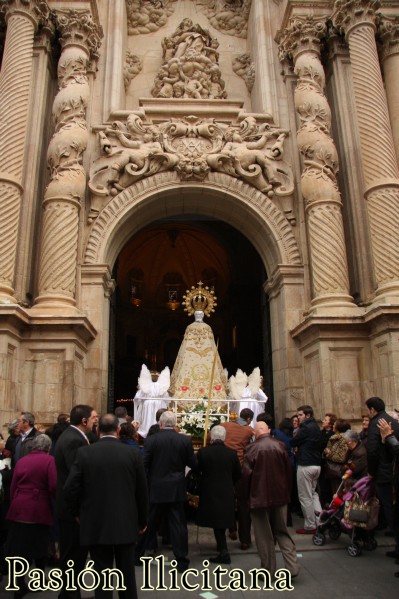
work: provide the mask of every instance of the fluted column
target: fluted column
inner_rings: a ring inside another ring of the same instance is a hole
[[[7,28],[0,79],[0,246],[0,303],[17,303],[13,296],[18,233],[20,216],[21,200],[23,192],[22,181],[24,166],[24,159],[29,113],[33,55],[33,39],[40,21],[48,16],[48,6],[40,0],[6,0],[5,5]]]
[[[381,47],[381,59],[383,68],[388,107],[397,159],[399,162],[399,17],[389,18],[383,16],[379,22],[378,30],[382,42]]]
[[[330,134],[331,122],[331,112],[324,92],[325,82],[325,74],[320,59],[320,41],[325,35],[326,30],[325,19],[318,20],[311,17],[297,17],[292,18],[287,29],[282,32],[279,41],[281,60],[292,59],[298,80],[295,92],[295,108],[300,120],[300,127],[297,133],[298,146],[303,158],[303,169],[301,177],[301,190],[304,198],[312,276],[312,307],[318,309],[324,306],[355,308],[349,292],[349,283],[342,214],[342,204],[337,184],[338,160],[336,148]]]
[[[365,190],[373,256],[375,278],[377,286],[376,293],[380,300],[391,302],[395,295],[395,301],[399,301],[399,229],[397,225],[397,217],[399,213],[399,174],[385,92],[379,63],[375,38],[376,26],[376,10],[380,4],[379,0],[336,0],[332,22],[338,30],[344,32],[349,46],[352,69],[354,94],[358,124]]]
[[[58,306],[61,310],[75,306],[77,256],[78,248],[79,214],[85,194],[86,174],[82,164],[82,156],[88,144],[88,133],[86,114],[90,93],[88,70],[91,62],[97,58],[101,32],[88,11],[68,10],[58,10],[57,15],[57,27],[61,35],[60,39],[62,50],[58,66],[59,90],[53,104],[52,116],[54,121],[55,131],[48,148],[48,162],[51,178],[45,193],[43,205],[43,215],[39,278],[39,293],[34,307],[42,309],[49,305],[52,310]]]

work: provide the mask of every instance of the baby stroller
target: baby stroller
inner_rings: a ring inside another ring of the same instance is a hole
[[[350,480],[351,471],[347,471],[342,478],[341,484],[333,500],[328,509],[321,512],[317,531],[313,537],[313,543],[317,546],[325,545],[327,532],[331,540],[337,540],[343,531],[351,537],[351,543],[347,548],[348,554],[352,557],[357,557],[362,553],[362,549],[373,551],[378,547],[373,531],[378,522],[379,502],[375,496],[372,481],[369,477],[365,477],[354,483],[349,490],[343,490]]]

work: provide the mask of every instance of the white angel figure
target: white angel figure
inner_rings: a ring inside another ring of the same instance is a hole
[[[249,408],[254,412],[254,416],[250,426],[254,427],[256,422],[256,416],[265,410],[265,403],[269,400],[261,388],[262,378],[260,374],[260,370],[257,366],[249,376],[240,369],[237,370],[236,377],[232,376],[229,381],[230,387],[230,391],[232,398],[236,401],[230,405],[232,405],[232,411],[239,413],[245,408]]]
[[[139,389],[134,399],[135,419],[140,422],[138,433],[144,438],[146,437],[149,429],[152,425],[156,423],[156,412],[162,408],[168,408],[169,402],[169,397],[168,390],[170,386],[170,371],[168,367],[165,367],[155,381],[149,370],[143,363],[138,381]]]

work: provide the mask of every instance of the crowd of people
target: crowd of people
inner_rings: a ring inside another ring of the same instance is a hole
[[[251,528],[262,567],[272,576],[276,573],[275,544],[279,545],[286,569],[292,577],[298,576],[300,568],[292,535],[292,512],[299,512],[303,518],[303,526],[295,531],[301,535],[315,535],[322,509],[331,504],[345,471],[354,482],[367,475],[372,478],[381,507],[381,527],[394,537],[395,547],[386,553],[399,564],[399,502],[394,501],[395,492],[399,497],[399,471],[393,467],[399,452],[399,423],[396,412],[386,413],[383,399],[372,397],[366,401],[367,415],[362,416],[362,431],[353,431],[349,423],[328,412],[319,427],[310,405],[299,406],[295,415],[283,419],[276,428],[268,412],[258,413],[254,427],[252,409],[244,408],[236,419],[215,426],[210,430],[207,445],[195,454],[190,436],[179,431],[176,414],[161,408],[144,441],[138,433],[140,423],[131,419],[123,407],[100,417],[90,405],[75,405],[69,414],[60,414],[55,424],[47,430],[37,430],[33,414],[25,412],[8,424],[8,440],[0,440],[0,478],[1,486],[0,521],[1,571],[6,574],[5,557],[20,556],[41,570],[55,563],[62,573],[59,599],[80,599],[79,587],[71,591],[65,583],[68,569],[77,576],[85,569],[88,556],[99,575],[114,564],[123,575],[125,588],[118,591],[120,597],[137,598],[135,566],[142,566],[141,557],[158,555],[158,536],[171,545],[177,571],[183,573],[190,567],[187,520],[187,480],[194,484],[199,499],[195,516],[198,526],[213,528],[217,553],[209,557],[210,563],[231,564],[226,534],[245,551],[252,545]],[[22,598],[30,589],[21,576],[18,589],[14,593],[15,599]],[[112,597],[112,591],[99,585],[95,592],[96,598]]]

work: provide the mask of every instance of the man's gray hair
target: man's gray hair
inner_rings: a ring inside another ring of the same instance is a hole
[[[360,437],[358,433],[357,432],[350,429],[341,434],[346,441],[354,442],[358,443],[360,441]]]
[[[35,423],[35,418],[32,413],[27,412],[23,412],[21,415],[21,418],[29,423],[30,427],[33,427]]]
[[[220,425],[216,425],[210,430],[211,442],[214,441],[219,440],[224,441],[226,437],[226,429]]]
[[[160,417],[159,422],[160,427],[165,428],[172,428],[176,426],[176,422],[177,422],[176,416],[173,412],[169,411],[165,411]]]
[[[48,435],[41,433],[40,432],[33,440],[32,445],[32,449],[36,449],[48,453],[50,449],[52,443],[51,439]]]

